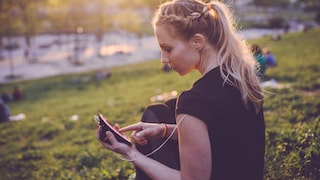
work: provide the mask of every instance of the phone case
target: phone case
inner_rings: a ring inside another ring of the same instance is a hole
[[[102,127],[102,129],[99,136],[100,140],[104,141],[103,140],[106,136],[106,131],[108,131],[112,132],[115,137],[118,141],[126,144],[130,146],[132,145],[132,144],[128,138],[122,134],[117,130],[114,127],[113,129],[113,125],[100,113],[98,114],[99,122],[99,123]],[[110,143],[109,140],[107,140],[103,142]]]

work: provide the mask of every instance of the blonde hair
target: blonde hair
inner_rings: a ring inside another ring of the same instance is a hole
[[[224,82],[239,89],[244,103],[247,108],[249,109],[251,102],[257,113],[261,110],[264,98],[263,90],[260,85],[260,81],[257,75],[255,65],[255,61],[250,50],[250,48],[246,41],[237,34],[234,21],[228,8],[225,4],[219,2],[213,1],[207,4],[197,0],[176,0],[162,4],[157,11],[153,19],[153,23],[154,29],[157,25],[164,24],[169,24],[173,27],[175,36],[187,41],[197,33],[199,33],[205,36],[210,44],[214,46],[218,51],[218,59],[217,61],[220,67],[220,72]]]

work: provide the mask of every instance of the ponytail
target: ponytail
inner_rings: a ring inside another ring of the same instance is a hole
[[[217,62],[220,67],[220,73],[225,82],[239,89],[244,103],[247,108],[253,105],[257,113],[261,110],[264,97],[262,89],[260,86],[260,81],[256,75],[255,62],[249,47],[245,40],[238,35],[234,20],[227,6],[220,2],[213,1],[206,4],[197,0],[175,0],[173,1],[162,4],[156,13],[152,23],[154,27],[160,24],[170,24],[174,29],[175,36],[188,40],[197,33],[203,34],[209,43],[218,50],[218,57]]]

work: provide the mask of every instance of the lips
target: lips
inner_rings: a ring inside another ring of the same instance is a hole
[[[172,65],[173,64],[169,64],[170,68],[174,71],[175,71],[180,74],[180,68]]]

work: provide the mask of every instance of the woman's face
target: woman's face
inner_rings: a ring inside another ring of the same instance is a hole
[[[174,35],[173,31],[173,27],[170,25],[163,24],[161,25],[156,26],[155,30],[155,34],[159,45],[161,49],[161,62],[164,63],[169,64],[172,69],[181,75],[184,75],[188,73],[195,68],[200,59],[199,53],[190,45],[192,45],[191,40],[189,41],[185,41],[181,39]]]

